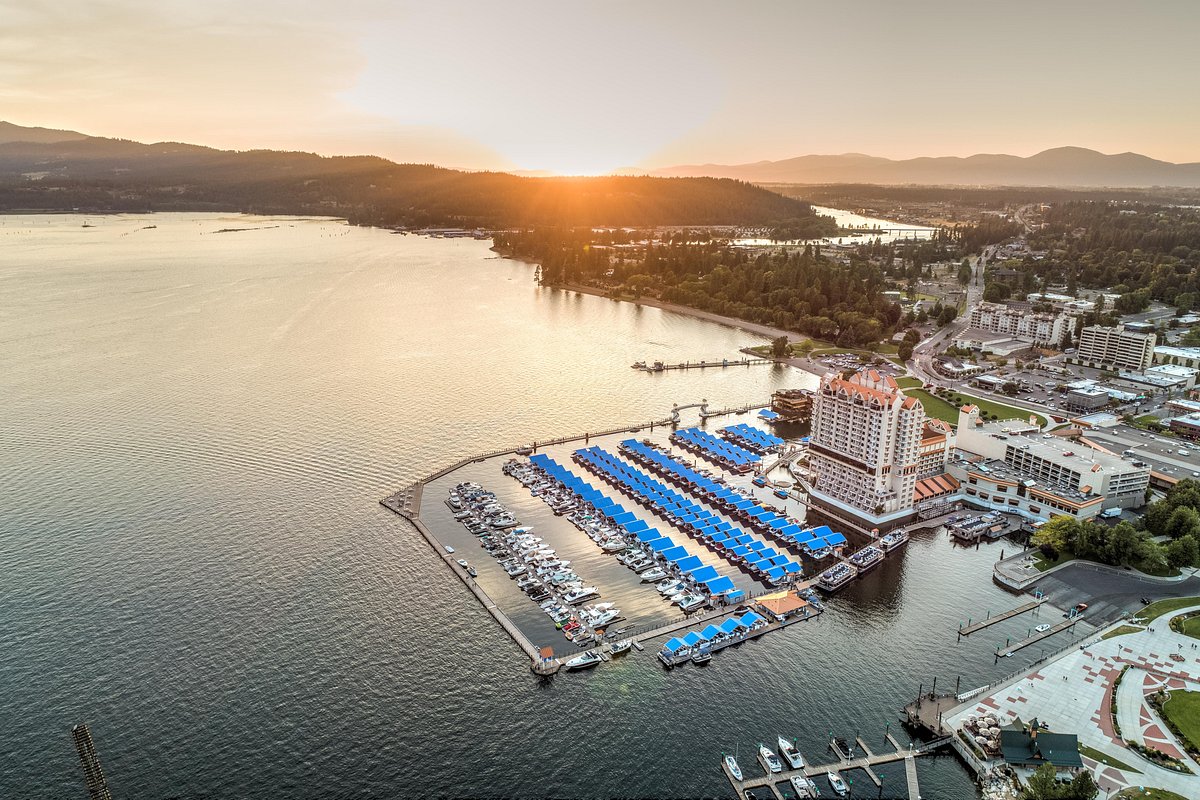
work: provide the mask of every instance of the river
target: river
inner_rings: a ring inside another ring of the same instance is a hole
[[[905,553],[841,594],[824,617],[723,654],[705,669],[662,670],[647,652],[540,688],[524,657],[407,523],[376,504],[380,498],[439,465],[498,446],[664,416],[673,402],[736,404],[764,399],[776,387],[815,386],[815,377],[783,366],[641,374],[630,363],[721,357],[763,338],[688,316],[535,286],[531,265],[495,257],[486,242],[395,235],[331,220],[161,213],[155,216],[0,216],[0,507],[0,688],[0,797],[53,798],[83,795],[69,728],[89,721],[115,797],[125,798],[365,797],[435,796],[688,797],[728,794],[717,761],[736,747],[750,765],[754,744],[784,732],[817,758],[829,731],[881,745],[884,728],[922,681],[977,686],[1028,661],[1028,657],[995,666],[988,650],[1029,623],[1018,620],[956,645],[953,628],[966,617],[1013,604],[988,578],[1000,546],[955,550],[942,535],[918,534]],[[941,757],[919,762],[925,797],[974,797],[971,781],[957,760]],[[900,793],[902,768],[885,767],[885,785]]]

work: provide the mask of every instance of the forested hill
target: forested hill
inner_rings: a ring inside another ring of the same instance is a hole
[[[736,180],[707,178],[604,177],[590,178],[526,178],[503,173],[470,173],[427,165],[399,164],[378,157],[324,157],[308,153],[267,151],[226,151],[178,143],[143,144],[125,140],[88,137],[60,142],[10,141],[0,144],[0,210],[70,210],[99,211],[208,210],[337,215],[362,224],[418,226],[506,227],[540,225],[649,226],[658,225],[743,225],[820,228],[821,223],[808,204]]]

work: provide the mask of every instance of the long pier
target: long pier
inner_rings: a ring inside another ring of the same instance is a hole
[[[908,788],[910,799],[919,800],[915,762],[916,757],[933,753],[949,743],[951,737],[942,737],[918,746],[903,748],[889,735],[886,740],[895,748],[894,752],[875,754],[865,747],[860,738],[856,740],[866,755],[852,759],[842,751],[835,740],[831,740],[830,745],[839,758],[836,762],[818,765],[806,763],[802,768],[785,770],[779,773],[767,774],[761,777],[736,780],[723,760],[720,767],[739,798],[745,797],[745,791],[770,786],[777,794],[776,783],[790,784],[792,777],[818,778],[831,772],[839,774],[843,772],[858,769],[865,771],[876,787],[881,787],[882,781],[871,767],[905,760],[908,774]]]
[[[1048,598],[1042,597],[1004,612],[994,617],[990,616],[990,612],[985,620],[967,624],[958,629],[958,636],[966,636],[997,623],[1011,618],[1035,609],[1047,602]]]
[[[748,358],[732,360],[728,359],[691,361],[669,364],[659,361],[650,363],[644,362],[638,362],[631,366],[636,370],[653,373],[674,370],[703,369],[710,368],[721,368],[770,364],[777,363],[773,360],[765,358]]]
[[[998,648],[995,654],[997,658],[1005,657],[1073,626],[1083,618],[1077,614],[1053,626],[1049,629],[1035,634],[1014,644]]]

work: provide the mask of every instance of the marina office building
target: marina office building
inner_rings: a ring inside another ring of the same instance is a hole
[[[1108,508],[1135,508],[1143,505],[1150,478],[1149,465],[1055,436],[1043,435],[1035,424],[1013,420],[983,423],[978,407],[967,405],[960,410],[955,458],[948,464],[948,472],[960,481],[963,501],[978,507],[1011,512],[1033,520],[1044,520],[1057,515],[1069,515],[1080,519],[1091,518]]]

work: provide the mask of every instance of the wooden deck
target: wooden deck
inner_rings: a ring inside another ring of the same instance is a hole
[[[1048,598],[1043,597],[1026,603],[1002,613],[994,617],[990,616],[990,611],[984,620],[962,626],[958,630],[958,636],[966,636],[992,625],[1035,609],[1046,603]]]

